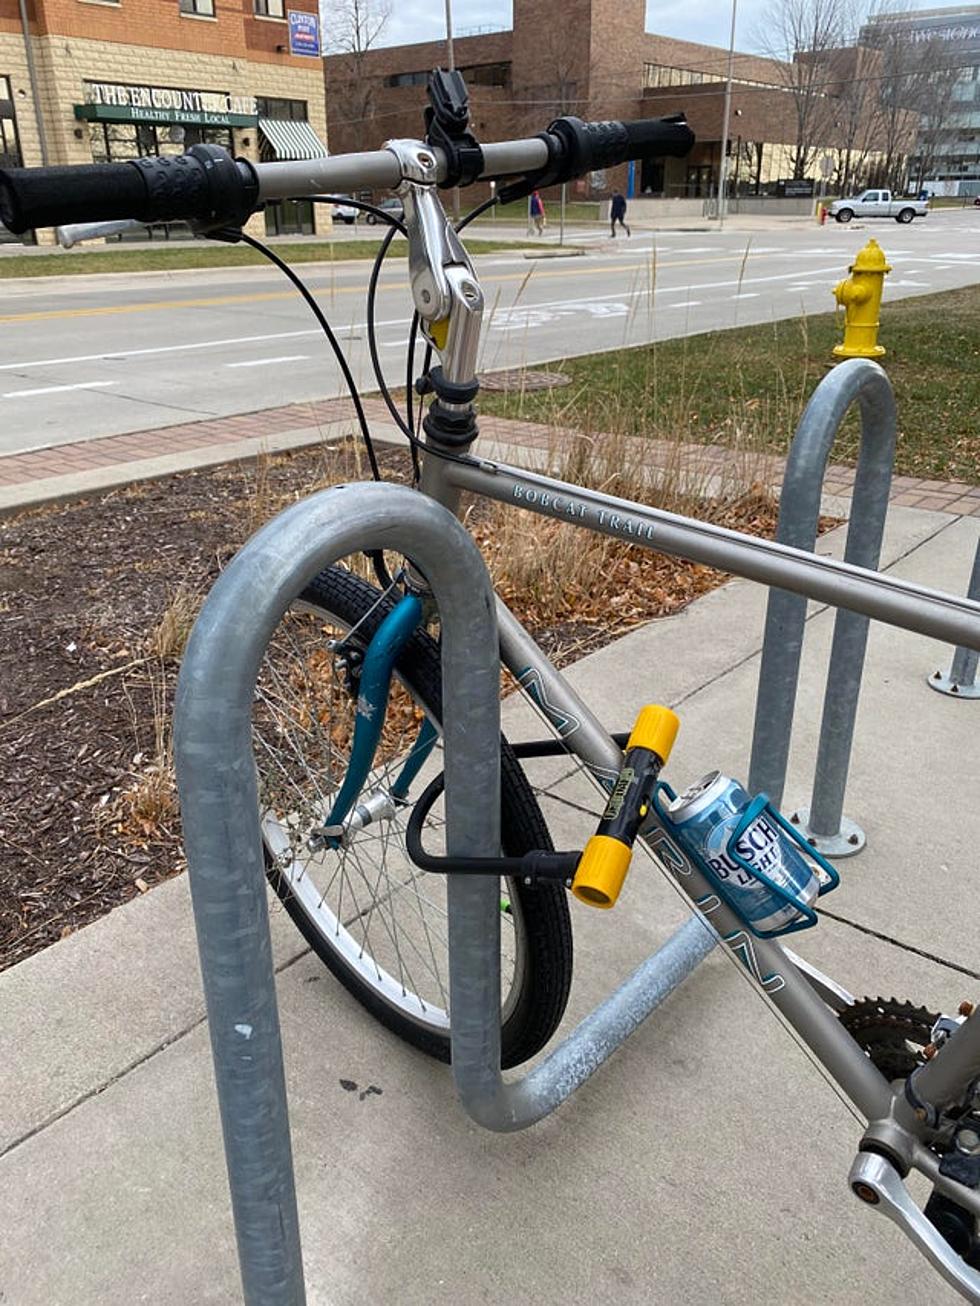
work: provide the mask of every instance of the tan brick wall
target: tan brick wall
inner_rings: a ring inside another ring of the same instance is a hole
[[[74,118],[73,106],[85,100],[84,82],[93,81],[143,84],[307,101],[310,124],[325,142],[327,138],[326,108],[321,60],[259,53],[256,57],[246,57],[245,37],[257,21],[243,16],[251,12],[252,0],[219,1],[219,23],[176,26],[178,35],[193,30],[195,49],[161,48],[160,37],[171,34],[177,0],[122,0],[129,30],[146,35],[152,13],[159,19],[154,44],[126,42],[90,34],[74,35],[79,13],[95,17],[86,20],[86,33],[110,23],[117,37],[120,14],[110,6],[71,0],[71,5],[49,1],[41,24],[64,29],[57,34],[32,37],[50,164],[92,162],[88,125]],[[0,72],[11,76],[21,148],[27,167],[42,162],[23,42],[18,22],[16,34],[0,28]],[[247,158],[259,158],[258,129],[246,128],[234,130],[234,150]],[[219,54],[208,48],[213,38],[204,31],[233,32],[232,16],[241,40]],[[289,41],[285,23],[267,24],[279,43]],[[330,230],[329,212],[316,208],[317,230]],[[265,229],[259,218],[249,226],[258,233]],[[302,0],[300,7],[313,9],[316,0]],[[161,9],[171,16],[166,23],[161,17]]]
[[[308,103],[309,121],[321,137],[326,138],[325,97],[318,64],[310,70],[199,52],[162,51],[143,46],[76,38],[40,38],[34,41],[35,52],[52,163],[92,162],[87,130],[81,141],[75,137],[75,129],[86,126],[75,120],[72,106],[85,101],[84,82],[91,81],[160,85],[182,89],[225,91],[233,95],[249,95],[301,99]],[[248,128],[236,132],[236,138],[249,137],[250,146],[241,150],[247,157],[257,157],[256,131]]]

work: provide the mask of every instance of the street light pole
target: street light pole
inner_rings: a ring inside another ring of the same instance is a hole
[[[30,84],[37,129],[40,156],[42,166],[47,166],[49,162],[49,154],[42,102],[40,82],[36,67],[30,33],[26,0],[19,0],[19,8],[28,78]]]
[[[723,230],[727,204],[728,151],[735,43],[737,0],[732,0],[731,22],[723,116],[721,150],[718,210],[719,230]]]
[[[454,48],[452,18],[452,0],[445,0],[446,29],[447,35],[447,56],[448,68],[451,72],[455,67]]]

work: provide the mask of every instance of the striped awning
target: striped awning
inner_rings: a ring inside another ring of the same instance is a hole
[[[304,160],[328,157],[328,150],[308,122],[260,118],[257,125],[279,160]]]

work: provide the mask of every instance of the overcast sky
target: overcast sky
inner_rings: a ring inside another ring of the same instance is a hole
[[[664,0],[647,0],[647,31],[727,48],[731,21],[731,0]],[[440,38],[445,32],[445,0],[391,0],[391,16],[380,44],[395,45]],[[510,27],[512,13],[511,0],[453,0],[452,10],[455,30],[460,34],[484,26]],[[736,48],[750,50],[759,48],[758,34],[760,19],[771,0],[737,0]],[[937,0],[903,0],[902,9],[931,8]]]

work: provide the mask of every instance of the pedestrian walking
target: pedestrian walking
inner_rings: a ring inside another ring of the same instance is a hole
[[[545,208],[538,191],[534,189],[529,200],[529,211],[534,230],[537,235],[543,235],[546,224]]]
[[[626,198],[617,190],[612,197],[610,214],[611,218],[611,235],[614,239],[616,234],[617,221],[629,238],[631,234],[630,229],[625,220],[627,208]]]

